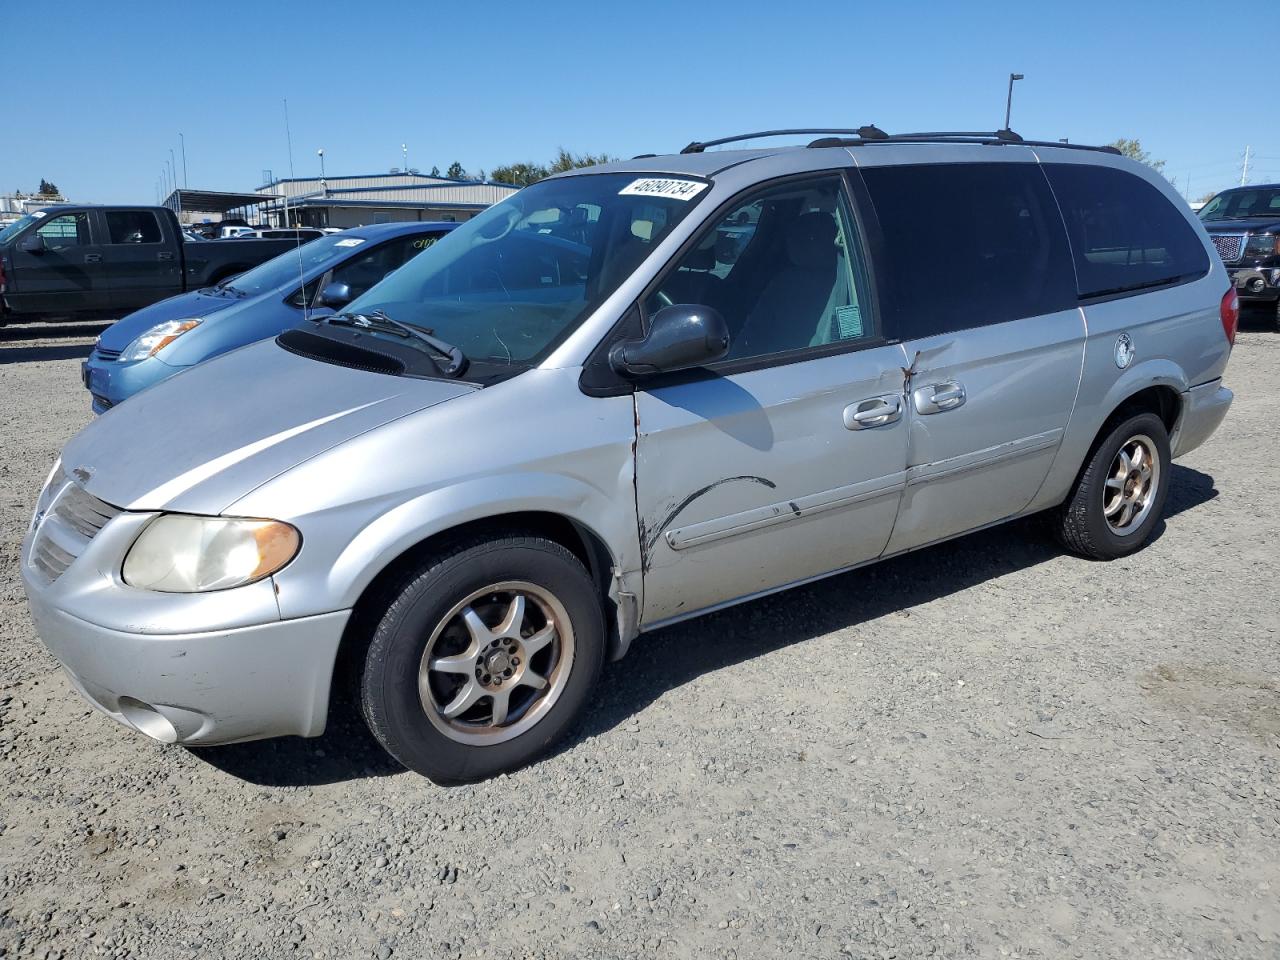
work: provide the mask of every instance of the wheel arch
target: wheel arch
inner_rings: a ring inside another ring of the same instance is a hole
[[[390,592],[406,577],[433,556],[462,541],[520,534],[542,536],[566,548],[584,564],[598,593],[607,627],[616,625],[613,583],[617,562],[604,537],[582,520],[553,509],[512,509],[463,520],[426,534],[388,558],[360,590],[340,643],[333,678],[333,690],[353,692],[358,681],[364,651]],[[618,629],[609,629],[607,657],[617,656],[625,644]]]

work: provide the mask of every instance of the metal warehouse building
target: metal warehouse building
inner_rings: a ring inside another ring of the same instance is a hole
[[[515,192],[518,187],[487,181],[456,180],[410,172],[322,178],[276,179],[256,189],[264,199],[258,206],[261,218],[277,226],[296,225],[344,228],[373,223],[438,220],[463,222]]]

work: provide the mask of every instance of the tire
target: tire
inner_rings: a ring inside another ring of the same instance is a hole
[[[1094,450],[1082,470],[1068,499],[1058,510],[1053,525],[1058,539],[1069,550],[1089,559],[1112,560],[1133,553],[1147,543],[1163,512],[1170,478],[1171,458],[1167,431],[1161,419],[1153,413],[1142,413],[1129,417],[1114,427]],[[1122,449],[1132,469],[1126,472]],[[1148,473],[1147,480],[1143,478],[1144,462]]]
[[[562,545],[540,536],[520,535],[498,539],[466,541],[427,562],[387,591],[383,613],[375,628],[365,657],[360,686],[361,708],[372,733],[389,754],[407,768],[442,784],[476,781],[519,768],[542,756],[564,735],[586,704],[602,668],[605,646],[603,616],[596,588],[583,564]],[[500,716],[500,701],[505,703],[505,718]]]

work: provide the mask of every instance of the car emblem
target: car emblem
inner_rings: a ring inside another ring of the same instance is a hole
[[[1131,337],[1126,333],[1122,333],[1117,339],[1114,350],[1114,360],[1117,367],[1125,370],[1133,361],[1135,354],[1135,349]]]

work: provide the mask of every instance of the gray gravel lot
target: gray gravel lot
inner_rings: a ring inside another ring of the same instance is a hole
[[[1238,400],[1221,432],[1175,468],[1166,524],[1148,550],[1105,565],[1065,556],[1024,521],[641,638],[631,657],[606,669],[596,705],[563,750],[533,768],[472,787],[444,788],[396,770],[344,708],[321,740],[285,740],[192,752],[153,744],[88,709],[35,638],[17,576],[18,549],[35,495],[60,445],[90,418],[77,364],[96,329],[81,324],[0,330],[0,957],[601,957],[1280,957],[1280,591],[1277,587],[1280,336],[1248,318],[1226,377]]]

